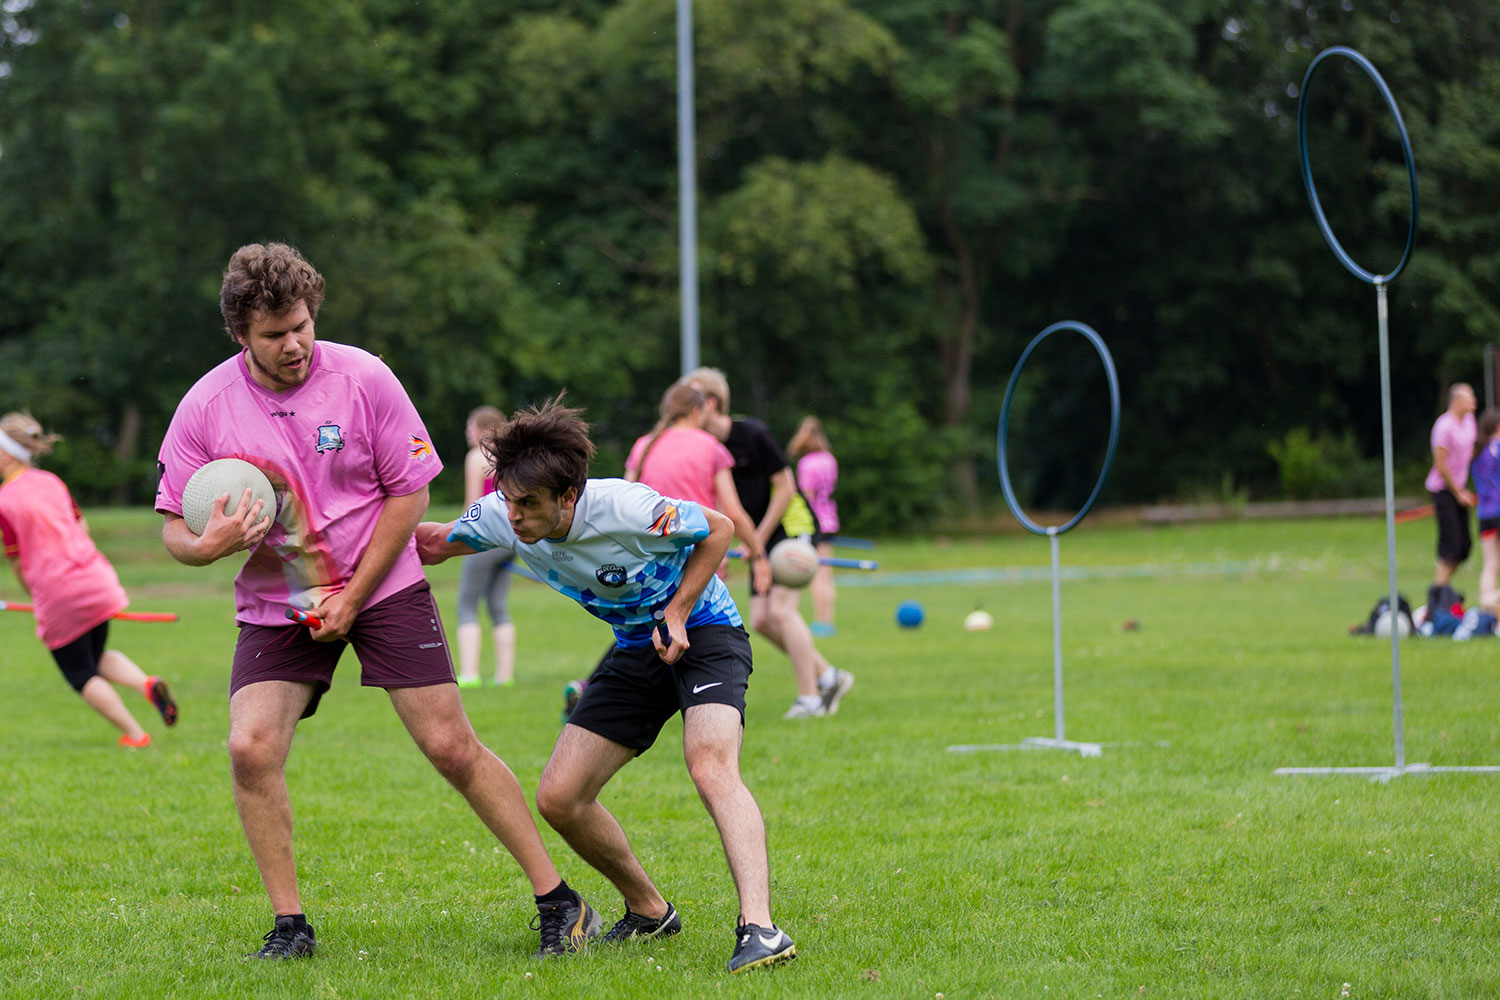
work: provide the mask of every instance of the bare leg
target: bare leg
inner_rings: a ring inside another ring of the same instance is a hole
[[[565,725],[541,778],[537,795],[538,808],[543,816],[584,860],[601,873],[620,891],[630,912],[657,919],[667,914],[667,904],[634,855],[619,823],[596,799],[604,784],[635,755],[630,749],[575,725]]]
[[[456,631],[459,656],[459,666],[458,679],[466,683],[479,681],[479,662],[482,639],[482,630],[478,621],[458,625]]]
[[[495,681],[497,685],[506,684],[513,680],[516,650],[516,629],[514,623],[504,623],[493,626],[492,634],[496,657]]]
[[[133,740],[139,740],[145,732],[126,707],[115,689],[101,673],[90,678],[84,685],[80,693],[84,701],[92,708]]]
[[[832,567],[821,564],[816,571],[811,583],[813,616],[815,622],[830,625],[834,625],[836,593]],[[816,546],[820,557],[827,558],[833,556],[833,545],[828,542],[823,542]]]
[[[111,649],[104,652],[98,663],[98,673],[111,683],[130,688],[145,697],[148,675],[123,653]]]
[[[276,916],[303,912],[298,887],[292,836],[293,820],[285,778],[285,765],[297,722],[312,696],[313,685],[285,681],[263,681],[243,687],[231,697],[229,747],[235,799],[245,834]]]
[[[1442,586],[1449,583],[1455,571],[1456,566],[1439,559],[1436,563],[1434,578],[1434,583],[1438,586]]]
[[[543,844],[517,779],[504,762],[479,741],[465,715],[456,685],[440,684],[432,686],[388,689],[392,704],[419,748],[439,772],[463,795],[473,810],[520,865],[538,896],[552,890],[562,881]]]
[[[829,665],[818,652],[809,629],[798,610],[800,590],[773,585],[769,595],[754,595],[751,600],[751,615],[753,627],[783,650],[791,661],[800,696],[817,697],[819,692],[816,679]]]
[[[684,715],[684,753],[689,772],[702,799],[719,832],[739,898],[741,922],[766,927],[772,926],[769,904],[769,873],[764,821],[757,804],[740,776],[739,761],[743,732],[738,711],[731,706],[710,704],[690,707]]]

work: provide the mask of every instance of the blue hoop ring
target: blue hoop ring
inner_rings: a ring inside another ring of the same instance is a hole
[[[1391,91],[1372,63],[1358,51],[1344,46],[1335,46],[1322,51],[1314,58],[1305,75],[1298,101],[1298,129],[1299,155],[1304,183],[1316,222],[1330,248],[1343,266],[1362,281],[1377,285],[1387,284],[1397,276],[1407,263],[1413,248],[1418,218],[1418,189],[1413,155],[1406,127]],[[1317,195],[1308,156],[1306,137],[1307,97],[1311,80],[1318,65],[1326,58],[1334,55],[1343,56],[1358,65],[1374,82],[1392,115],[1400,138],[1410,183],[1410,225],[1404,253],[1396,267],[1387,274],[1378,275],[1363,268],[1344,250],[1328,223]]]
[[[1111,354],[1100,335],[1087,324],[1074,321],[1062,321],[1048,326],[1032,340],[1023,352],[1009,380],[1002,405],[997,437],[997,459],[1002,490],[1009,509],[1018,522],[1030,532],[1040,535],[1061,535],[1079,523],[1092,507],[1100,494],[1112,465],[1118,439],[1120,412],[1118,380]],[[1097,482],[1092,492],[1077,513],[1061,526],[1042,527],[1025,515],[1015,494],[1009,473],[1007,440],[1011,406],[1015,388],[1025,364],[1039,344],[1052,334],[1062,330],[1073,330],[1084,336],[1099,354],[1107,377],[1110,397],[1111,418],[1108,445]]]

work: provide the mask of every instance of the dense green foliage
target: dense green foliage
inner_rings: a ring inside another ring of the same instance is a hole
[[[728,977],[735,899],[719,842],[684,770],[679,722],[602,793],[650,872],[683,915],[685,932],[669,940],[539,964],[525,877],[412,745],[382,692],[357,685],[357,663],[347,654],[316,715],[300,725],[288,764],[303,898],[320,943],[313,960],[269,967],[240,960],[269,926],[270,909],[234,812],[225,742],[235,560],[191,570],[162,557],[155,516],[143,510],[97,512],[92,524],[140,610],[177,610],[175,625],[115,624],[110,643],[169,679],[183,709],[178,726],[161,730],[138,695],[124,696],[156,739],[147,751],[125,751],[64,683],[22,614],[0,614],[0,756],[0,859],[0,994],[93,1000],[685,998],[1070,1000],[1491,997],[1500,974],[1493,868],[1500,774],[1417,774],[1379,785],[1358,777],[1275,777],[1278,766],[1389,766],[1393,761],[1389,645],[1343,634],[1385,587],[1379,519],[1233,523],[1152,529],[1085,525],[1062,541],[1067,736],[1114,742],[1095,760],[1052,751],[947,753],[949,744],[1010,744],[1053,733],[1048,545],[1018,533],[948,545],[880,542],[882,573],[841,576],[837,635],[820,645],[859,680],[835,717],[790,723],[779,718],[796,691],[788,662],[757,638],[742,769],[767,818],[774,916],[798,940],[800,958],[766,975]],[[516,685],[462,693],[473,726],[532,792],[557,733],[562,683],[595,663],[607,630],[561,596],[518,580],[511,598],[520,638]],[[1403,644],[1406,760],[1441,765],[1500,765],[1492,641],[1432,640]],[[614,920],[621,900],[549,830],[543,836],[561,871]],[[1400,527],[1402,581],[1420,587],[1430,574],[1431,521]],[[1008,568],[1009,582],[922,584],[909,573]],[[928,621],[917,631],[898,629],[892,611],[907,598],[924,602]],[[445,616],[454,607],[457,565],[430,571]],[[958,624],[978,603],[995,615],[993,631],[968,633]],[[1466,568],[1458,586],[1473,594],[1478,570]]]
[[[1126,415],[1109,500],[1157,500],[1228,480],[1263,496],[1284,492],[1270,447],[1300,429],[1310,440],[1352,440],[1356,459],[1380,454],[1373,292],[1340,269],[1313,226],[1297,169],[1295,99],[1311,56],[1332,43],[1361,48],[1392,84],[1413,138],[1424,202],[1417,254],[1391,294],[1397,453],[1419,457],[1445,382],[1480,378],[1481,347],[1500,327],[1500,218],[1493,189],[1500,151],[1500,7],[1472,2],[1249,0],[698,0],[695,8],[704,360],[729,372],[737,410],[763,416],[784,436],[805,411],[824,416],[843,464],[850,528],[883,529],[994,497],[993,431],[1006,381],[1027,339],[1057,318],[1085,320],[1102,332],[1119,364]],[[296,242],[330,279],[319,335],[380,351],[406,381],[448,460],[459,454],[464,413],[483,400],[511,407],[566,389],[593,417],[610,473],[678,370],[674,16],[671,0],[413,4],[386,0],[220,6],[189,0],[7,2],[0,13],[0,408],[27,407],[70,438],[57,466],[85,498],[148,498],[155,446],[183,389],[230,349],[215,309],[219,271],[236,245],[265,238]],[[1406,229],[1405,174],[1388,116],[1369,82],[1331,63],[1313,88],[1313,157],[1322,197],[1345,243],[1373,268],[1393,261]],[[1067,506],[1088,490],[1098,397],[1081,394],[1029,456],[1030,501]]]

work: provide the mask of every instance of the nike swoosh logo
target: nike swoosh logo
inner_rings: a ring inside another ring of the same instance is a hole
[[[760,936],[760,943],[765,947],[769,949],[775,949],[781,942],[783,934],[779,933],[774,936],[769,938],[763,935]]]
[[[709,688],[721,685],[724,682],[711,682],[711,683],[699,685],[695,685],[692,690],[694,694],[700,693]]]

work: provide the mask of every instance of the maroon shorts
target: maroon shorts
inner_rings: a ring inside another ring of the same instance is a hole
[[[275,680],[309,683],[316,689],[302,717],[313,716],[323,693],[329,688],[337,664],[347,644],[352,645],[361,663],[361,685],[388,689],[428,686],[456,681],[442,622],[428,583],[424,580],[361,610],[346,641],[316,642],[305,625],[267,626],[241,623],[231,673],[230,696],[247,684]]]

